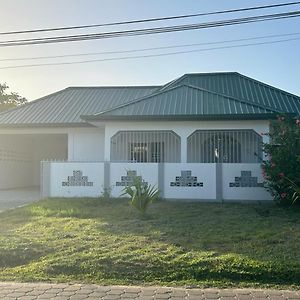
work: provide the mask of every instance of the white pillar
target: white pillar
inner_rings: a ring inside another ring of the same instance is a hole
[[[109,126],[105,125],[105,130],[104,147],[104,161],[106,161],[110,162],[110,156],[111,148],[110,150],[111,142],[111,138],[114,134],[120,130],[123,130],[119,127],[115,128],[110,125]]]
[[[186,163],[187,161],[187,140],[188,136],[195,130],[188,128],[179,128],[181,129],[172,130],[175,132],[180,136],[181,140],[181,163]]]

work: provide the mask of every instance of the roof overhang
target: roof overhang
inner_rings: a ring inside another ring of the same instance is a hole
[[[3,129],[12,128],[63,128],[67,128],[84,127],[82,128],[91,127],[95,127],[95,126],[89,123],[85,122],[81,122],[79,123],[16,123],[8,124],[10,123],[4,124],[0,124],[0,129],[3,128]]]
[[[228,115],[230,114],[223,115],[225,114],[215,115],[167,115],[155,116],[145,115],[117,116],[95,115],[84,115],[80,117],[87,122],[98,121],[144,121],[148,120],[167,121],[185,121],[206,120],[204,121],[211,120],[263,120],[276,119],[279,113],[265,113],[267,114],[261,113],[263,114],[236,114]]]

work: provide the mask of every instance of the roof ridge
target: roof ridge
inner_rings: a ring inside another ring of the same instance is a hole
[[[235,71],[218,71],[214,72],[202,72],[188,73],[184,74],[190,76],[205,75],[213,75],[228,74],[240,74],[239,72]]]
[[[162,90],[168,89],[169,86],[179,81],[180,80],[184,79],[187,75],[187,73],[182,75],[179,77],[178,77],[175,79],[171,81],[170,81],[161,87],[159,90],[164,91]]]
[[[185,78],[189,76],[197,76],[202,75],[200,76],[211,75],[229,74],[239,74],[238,72],[234,71],[221,71],[217,72],[202,72],[190,73],[186,73],[175,79],[169,82],[162,86],[161,85],[161,90],[163,90],[167,88],[172,84],[176,83],[176,82]]]
[[[109,88],[154,88],[158,87],[157,88],[161,87],[161,85],[148,85],[150,86],[144,85],[138,85],[134,86],[132,85],[128,86],[124,85],[117,86],[111,85],[113,86],[108,86],[104,85],[106,86],[70,86],[64,89],[86,89]]]

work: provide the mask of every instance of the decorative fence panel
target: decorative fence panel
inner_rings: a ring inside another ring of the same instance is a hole
[[[159,184],[158,179],[158,164],[156,163],[148,164],[144,163],[134,163],[136,164],[128,163],[110,163],[110,181],[111,195],[114,197],[119,197],[123,192],[124,187],[131,184],[133,180],[133,176],[140,176],[141,180],[148,184],[155,185],[157,188]]]
[[[157,187],[161,192],[161,197],[168,200],[195,201],[250,200],[258,201],[263,200],[272,200],[264,185],[260,164],[250,163],[238,164],[220,163],[135,163],[71,162],[47,161],[41,163],[41,193],[42,197],[99,197],[103,192],[105,188],[111,190],[111,196],[115,198],[120,197],[123,192],[124,187],[133,183],[133,176],[140,176],[142,181]]]
[[[163,194],[164,198],[169,199],[177,199],[188,200],[192,199],[215,200],[216,198],[216,164],[204,164],[182,163],[177,164],[175,163],[168,163],[164,165],[164,189]]]
[[[50,171],[47,165],[50,162],[41,162],[42,166],[41,169],[44,169],[43,184],[44,197],[99,197],[103,191],[104,185],[104,163],[100,162],[63,162],[55,161],[50,163]]]
[[[264,181],[260,164],[222,164],[222,184],[223,188],[222,195],[223,200],[272,200],[271,196],[264,187]]]

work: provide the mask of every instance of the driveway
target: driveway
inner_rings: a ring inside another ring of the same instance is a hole
[[[0,190],[0,212],[4,210],[13,208],[27,204],[36,201],[40,199],[40,193],[38,188],[36,187],[30,187],[28,188],[23,188],[4,190]]]

